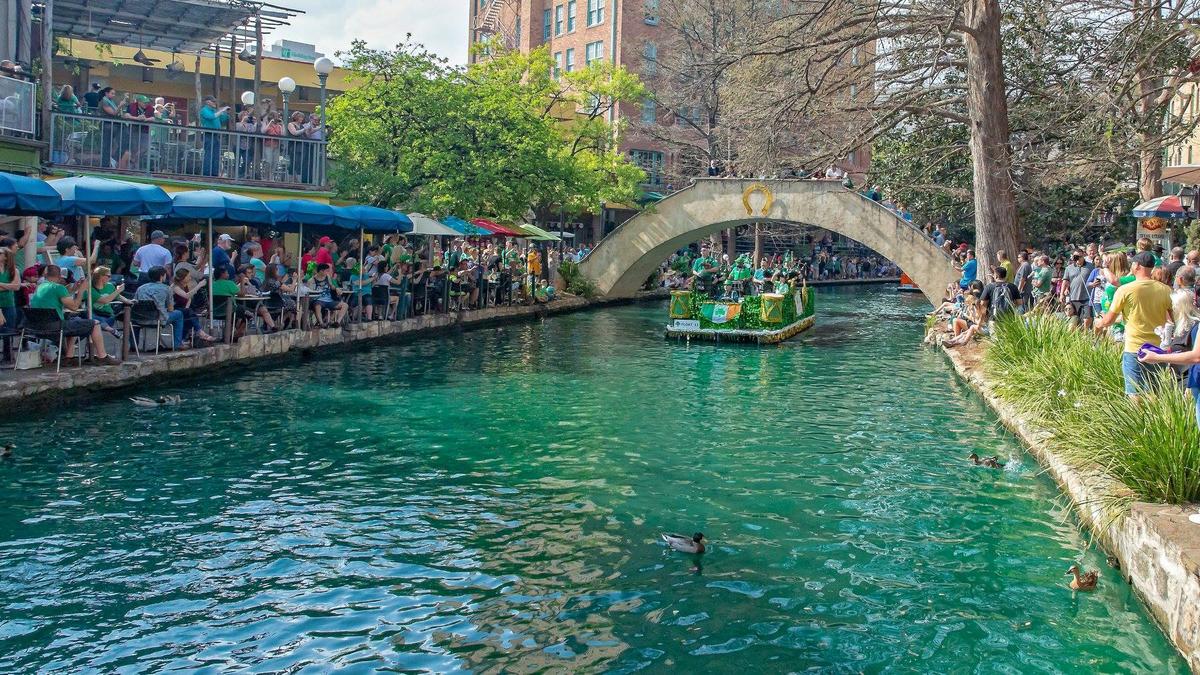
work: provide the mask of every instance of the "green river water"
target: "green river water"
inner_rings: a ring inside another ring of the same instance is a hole
[[[821,291],[817,327],[778,348],[667,342],[661,336],[666,304],[612,308],[313,360],[253,368],[229,363],[215,378],[145,392],[182,394],[184,406],[135,409],[123,393],[7,421],[0,432],[19,441],[17,456],[0,466],[0,672],[660,672],[1184,673],[1186,669],[1127,586],[1082,535],[1053,484],[937,354],[919,346],[925,301],[886,289]],[[712,542],[700,570],[657,540],[660,530],[704,531]],[[1073,561],[1103,572],[1097,593],[1073,594],[1063,573]],[[1005,471],[974,468],[963,459],[973,450],[1010,457]]]

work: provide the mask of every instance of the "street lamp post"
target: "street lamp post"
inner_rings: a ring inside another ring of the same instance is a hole
[[[1178,198],[1187,218],[1190,219],[1193,207],[1194,207],[1197,194],[1197,186],[1184,186],[1178,194]]]
[[[282,96],[283,102],[283,121],[284,125],[288,124],[289,120],[288,102],[291,94],[295,91],[296,85],[295,81],[289,77],[283,77],[278,82],[278,88]]]
[[[327,57],[322,56],[315,61],[313,65],[318,77],[320,84],[320,102],[322,139],[325,139],[326,123],[326,100],[327,92],[326,85],[329,74],[333,71],[334,67],[332,60]]]

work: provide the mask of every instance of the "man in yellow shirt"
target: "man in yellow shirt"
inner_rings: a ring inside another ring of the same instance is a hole
[[[527,272],[529,276],[528,282],[530,290],[536,288],[537,282],[541,277],[542,271],[542,267],[540,254],[536,248],[530,248],[527,257]]]
[[[1171,319],[1171,288],[1150,278],[1155,265],[1155,257],[1150,253],[1142,250],[1130,259],[1135,280],[1118,288],[1107,313],[1097,324],[1097,328],[1107,327],[1123,315],[1125,327],[1124,350],[1122,357],[1122,369],[1125,380],[1125,392],[1135,400],[1139,392],[1145,388],[1153,371],[1163,366],[1138,362],[1137,354],[1143,344],[1148,343],[1157,346],[1160,340],[1153,330]]]

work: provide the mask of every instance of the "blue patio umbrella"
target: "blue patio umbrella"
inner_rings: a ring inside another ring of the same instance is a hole
[[[336,219],[336,224],[344,228],[357,229],[359,233],[360,253],[359,257],[360,271],[358,275],[360,294],[363,281],[362,264],[365,245],[363,241],[365,232],[380,233],[411,232],[413,228],[412,220],[404,213],[367,205],[356,205],[343,207],[334,207]]]
[[[46,216],[58,214],[61,209],[62,196],[43,180],[4,172],[0,172],[0,213],[18,216]]]
[[[400,212],[367,205],[355,205],[343,207],[334,207],[336,222],[339,226],[349,229],[357,229],[364,232],[381,233],[412,232],[413,224],[406,214]]]
[[[462,219],[455,216],[449,216],[440,220],[443,224],[453,229],[466,236],[492,236],[494,233],[472,224]]]
[[[89,216],[130,216],[167,214],[171,208],[171,198],[159,186],[88,176],[80,176],[53,180],[47,182],[60,196],[62,201],[60,213],[64,215]]]
[[[174,193],[171,197],[172,205],[169,215],[169,220],[200,219],[208,221],[208,249],[210,257],[208,268],[209,325],[211,329],[213,317],[213,284],[214,268],[211,259],[214,244],[213,239],[213,221],[225,224],[245,224],[249,223],[270,225],[274,224],[274,214],[263,201],[249,197],[215,190],[200,190]],[[227,335],[232,335],[232,330],[227,326]]]
[[[298,228],[301,232],[304,225],[320,226],[325,225],[334,225],[336,220],[335,207],[323,203],[305,199],[293,199],[289,200],[270,200],[263,202],[274,214],[276,228],[282,231],[297,231],[290,228]]]
[[[87,176],[80,176],[47,181],[49,185],[61,196],[60,214],[84,217],[83,232],[89,269],[92,257],[92,244],[87,216],[131,216],[163,214],[170,210],[171,202],[169,196],[160,188],[153,185]],[[92,317],[92,284],[89,280],[87,287],[88,317]]]
[[[169,215],[173,219],[200,219],[232,224],[260,224],[271,225],[275,223],[273,211],[261,200],[236,194],[213,190],[199,190],[174,193],[171,197],[172,203]]]

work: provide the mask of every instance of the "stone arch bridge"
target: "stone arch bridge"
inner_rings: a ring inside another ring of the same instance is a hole
[[[919,230],[879,204],[830,180],[763,180],[704,178],[664,199],[617,227],[579,264],[582,273],[595,282],[601,295],[618,297],[634,295],[651,273],[673,252],[708,235],[737,226],[766,220],[822,227],[853,239],[893,261],[920,286],[931,303],[938,304],[945,286],[959,277],[948,256]]]

